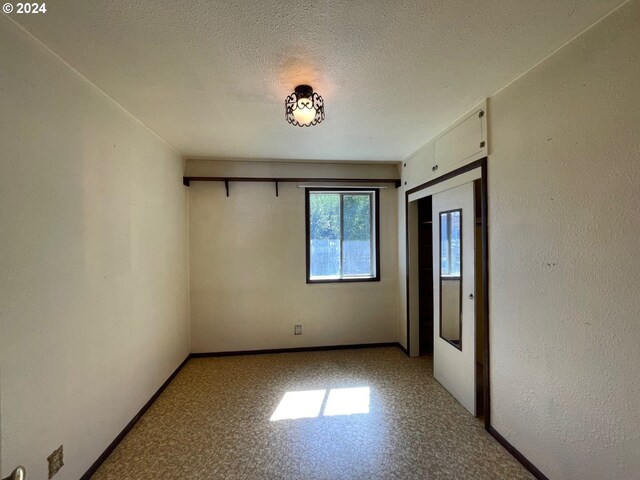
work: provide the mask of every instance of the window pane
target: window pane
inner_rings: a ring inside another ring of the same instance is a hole
[[[450,213],[451,233],[451,248],[450,271],[450,275],[456,276],[460,276],[461,272],[461,224],[460,226],[461,215],[461,211],[455,211]]]
[[[461,211],[456,211],[440,213],[440,240],[441,274],[445,276],[460,276],[461,272]]]
[[[449,243],[448,239],[449,231],[449,219],[448,214],[442,213],[440,216],[440,231],[441,245],[440,249],[441,261],[441,275],[449,275],[449,270],[450,266],[449,259]]]
[[[325,276],[340,276],[340,195],[333,193],[310,193],[309,197],[310,215],[310,273],[312,277]]]
[[[371,194],[343,194],[343,201],[343,275],[347,276],[366,275],[372,275],[371,260],[372,245],[371,244]]]

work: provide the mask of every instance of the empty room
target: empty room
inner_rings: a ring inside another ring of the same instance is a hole
[[[0,480],[200,480],[414,479],[445,480],[640,480],[640,5],[640,0],[260,1],[57,0],[25,3],[7,0],[0,18]]]

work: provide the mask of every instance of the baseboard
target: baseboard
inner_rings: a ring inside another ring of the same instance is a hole
[[[256,350],[236,351],[208,352],[192,353],[190,358],[220,357],[227,356],[250,355],[270,354],[319,351],[353,349],[391,347],[398,347],[404,350],[402,346],[396,342],[388,342],[386,343],[356,344],[304,347],[289,348]]]
[[[542,472],[521,453],[512,445],[499,433],[492,426],[488,426],[487,430],[509,453],[520,462],[523,466],[539,480],[550,480]]]
[[[133,427],[176,376],[192,356],[189,354],[182,363],[178,367],[160,387],[150,399],[118,435],[98,458],[80,479],[81,480],[89,480],[90,478],[115,449],[125,436],[130,432]]]
[[[398,342],[397,345],[397,347],[401,349],[407,356],[410,356],[409,353],[408,349],[407,349]]]

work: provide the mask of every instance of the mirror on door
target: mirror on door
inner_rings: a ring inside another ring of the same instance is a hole
[[[462,210],[440,211],[440,323],[440,337],[458,349],[462,351],[462,341],[461,337],[462,281],[461,271],[462,263],[462,234],[461,230],[462,218]]]

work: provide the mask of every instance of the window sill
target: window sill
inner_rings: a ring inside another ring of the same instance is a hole
[[[357,277],[335,278],[307,278],[306,283],[309,284],[336,283],[346,283],[369,282],[379,282],[381,277],[377,276],[375,277]]]

